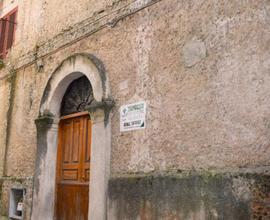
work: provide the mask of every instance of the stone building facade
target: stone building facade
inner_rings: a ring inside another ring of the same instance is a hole
[[[270,219],[270,16],[270,2],[266,0],[203,0],[76,0],[71,1],[59,0],[1,0],[0,18],[17,7],[17,14],[13,45],[1,62],[0,81],[0,214],[4,220],[10,215],[12,193],[23,189],[23,210],[22,215],[24,220],[55,220],[55,197],[57,149],[61,103],[71,83],[83,76],[89,80],[93,93],[93,102],[83,110],[88,111],[92,122],[92,142],[89,193],[89,220],[123,220],[127,219],[156,220],[222,219],[227,220]],[[147,107],[145,129],[125,132],[120,132],[120,106],[145,100]]]

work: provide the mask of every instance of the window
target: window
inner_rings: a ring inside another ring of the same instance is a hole
[[[9,49],[11,48],[14,40],[14,35],[16,26],[17,8],[14,9],[6,15],[1,18],[0,19],[0,58],[5,58]]]

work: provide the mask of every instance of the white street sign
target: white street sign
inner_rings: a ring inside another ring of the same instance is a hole
[[[120,131],[129,131],[133,130],[144,129],[145,127],[145,122],[146,108],[146,104],[143,100],[142,102],[139,102],[127,105],[121,106],[120,111]]]

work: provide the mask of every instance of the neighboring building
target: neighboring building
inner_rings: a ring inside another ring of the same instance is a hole
[[[227,220],[270,219],[270,1],[266,0],[203,0],[56,0],[2,0],[0,4],[0,122],[0,218],[32,220],[86,220],[136,220],[187,220],[222,219]],[[124,127],[120,123],[130,110],[127,105],[139,102],[132,110],[146,111],[146,122],[138,120],[133,123],[126,122],[125,127],[140,125],[138,130],[123,131]]]

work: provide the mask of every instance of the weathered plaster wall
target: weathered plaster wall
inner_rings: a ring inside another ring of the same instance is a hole
[[[108,26],[72,44],[43,57],[43,69],[37,71],[35,62],[28,66],[21,67],[17,72],[14,86],[13,101],[8,105],[13,106],[9,123],[10,135],[5,135],[7,130],[5,124],[0,126],[0,137],[1,149],[5,149],[5,137],[9,138],[8,145],[7,176],[33,177],[36,146],[36,131],[33,119],[38,118],[40,101],[48,79],[60,63],[72,54],[81,52],[94,54],[104,63],[111,87],[111,92],[117,106],[112,110],[112,141],[111,174],[116,180],[122,176],[131,174],[196,169],[194,170],[236,171],[240,168],[248,169],[252,173],[254,168],[263,167],[269,169],[270,142],[269,135],[270,101],[270,80],[269,76],[270,64],[269,48],[270,36],[270,3],[266,0],[211,1],[163,0],[121,20],[113,27]],[[12,57],[6,60],[11,63],[0,72],[0,90],[8,94],[9,83],[1,78],[9,73],[12,65],[20,65],[34,60],[31,52],[21,61],[25,51],[34,47],[39,41],[46,41],[61,30],[65,30],[50,46],[50,41],[40,47],[38,54],[43,55],[54,50],[55,45],[61,45],[75,37],[64,24],[73,25],[81,18],[85,18],[93,13],[96,6],[98,11],[106,6],[101,1],[92,8],[90,2],[79,1],[70,9],[82,10],[82,17],[78,16],[70,17],[69,4],[65,3],[59,13],[52,11],[52,1],[47,1],[46,7],[37,2],[30,5],[27,0],[22,8],[21,20],[28,15],[25,11],[30,10],[37,20],[27,17],[25,25],[18,27],[18,38],[26,41],[17,41]],[[119,107],[124,104],[141,100],[147,101],[147,122],[145,130],[125,133],[119,133]],[[5,120],[8,108],[0,92],[0,119]],[[31,22],[34,26],[32,32],[27,31]],[[79,34],[88,33],[88,28],[80,30]],[[51,15],[46,18],[41,14],[46,12]],[[98,29],[99,23],[92,23],[93,27]],[[41,27],[45,27],[43,32],[37,34]],[[194,190],[201,187],[200,180]],[[60,25],[61,20],[68,20],[68,22]],[[232,178],[226,186],[231,187]],[[34,15],[40,10],[40,17]],[[114,197],[112,201],[121,201]],[[265,191],[270,191],[267,185]]]
[[[99,38],[98,44],[105,42],[107,47],[117,46],[117,56],[114,56],[114,63],[121,63],[121,67],[117,65],[107,65],[116,48],[105,55],[100,56],[108,68],[113,87],[113,94],[117,99],[117,108],[123,103],[145,99],[148,103],[147,130],[120,134],[118,113],[115,113],[113,120],[113,137],[112,168],[113,172],[136,172],[173,169],[198,169],[264,166],[269,165],[269,130],[268,126],[269,106],[268,98],[269,94],[268,83],[269,59],[268,50],[266,46],[269,41],[269,2],[263,1],[249,1],[249,7],[245,8],[246,1],[235,1],[231,3],[219,2],[215,4],[211,1],[207,2],[189,1],[172,1],[159,3],[116,26],[116,31],[125,26],[124,38],[113,31],[103,34],[112,40]],[[198,44],[198,40],[206,52],[197,52],[204,57],[191,67],[187,62],[196,51],[186,52],[186,45]],[[128,89],[121,90],[121,85],[128,82]],[[123,40],[115,42],[112,34]],[[121,48],[128,48],[127,52]]]
[[[40,105],[35,98],[34,84],[35,84],[34,78],[29,74],[21,72],[21,74],[17,74],[17,76],[14,83],[15,83],[14,94],[12,94],[14,97],[10,105],[13,105],[10,121],[10,129],[11,131],[8,137],[9,141],[8,140],[9,146],[7,168],[7,173],[8,177],[13,175],[22,177],[32,176],[34,168],[34,163],[33,156],[35,152],[36,139],[35,126],[33,119],[36,115],[36,111],[32,107]],[[26,164],[25,161],[29,161]]]
[[[43,19],[42,35],[40,35],[41,41],[45,41],[58,34],[66,31],[71,28],[73,25],[95,15],[106,13],[106,9],[113,6],[115,4],[119,4],[122,2],[129,2],[124,0],[105,0],[97,1],[93,0],[87,1],[83,0],[77,1],[69,1],[61,0],[56,2],[52,0],[43,1],[43,15],[45,19]]]

